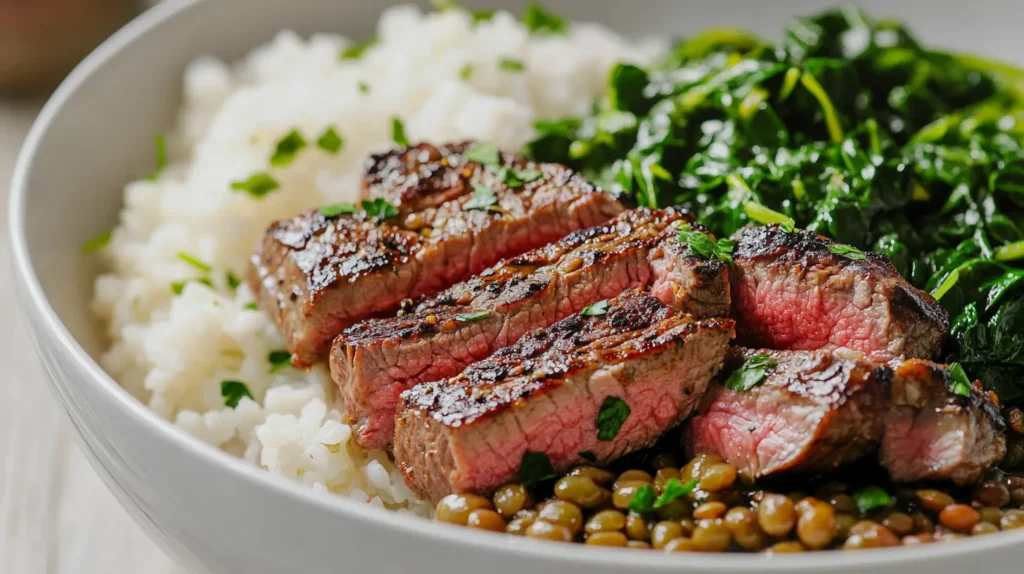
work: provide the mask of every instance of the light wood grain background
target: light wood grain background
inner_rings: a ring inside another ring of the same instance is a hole
[[[0,574],[179,574],[183,573],[138,528],[115,501],[79,451],[68,422],[46,386],[22,316],[13,293],[7,220],[10,174],[19,147],[40,105],[36,102],[0,102],[0,265],[0,440]]]

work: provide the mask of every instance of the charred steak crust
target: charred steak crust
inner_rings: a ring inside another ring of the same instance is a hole
[[[579,452],[592,451],[599,462],[607,462],[633,450],[649,446],[669,428],[678,424],[692,411],[709,382],[720,367],[734,328],[730,319],[697,320],[672,311],[656,299],[637,291],[629,291],[609,302],[608,314],[598,316],[573,315],[549,327],[534,331],[485,360],[472,365],[456,378],[421,384],[402,394],[397,419],[394,454],[411,488],[425,498],[435,500],[451,492],[490,492],[515,477],[525,452],[544,452],[558,470],[582,461]],[[613,440],[599,442],[595,420],[604,399],[612,396],[623,399],[632,411]]]
[[[393,318],[363,321],[351,327],[334,341],[331,354],[332,375],[345,399],[346,417],[353,423],[359,443],[366,448],[384,448],[391,442],[398,394],[414,384],[453,376],[469,365],[514,342],[530,330],[545,327],[600,300],[611,298],[630,288],[645,287],[664,304],[699,317],[728,315],[730,280],[724,263],[686,255],[686,246],[677,239],[677,226],[694,221],[690,214],[671,208],[660,210],[638,209],[626,211],[605,224],[571,233],[562,240],[506,260],[420,304],[417,310]]]
[[[744,361],[755,355],[765,355],[778,361],[762,383],[748,391],[736,391],[715,384],[704,400],[699,413],[691,421],[687,435],[689,447],[693,452],[718,454],[737,467],[740,473],[752,479],[785,472],[812,472],[830,470],[858,459],[874,450],[882,436],[882,422],[879,414],[886,408],[892,372],[888,366],[859,358],[860,354],[842,351],[785,351],[733,348],[722,377],[743,365]]]
[[[366,194],[396,202],[400,214],[383,222],[369,221],[363,213],[327,217],[317,210],[271,225],[252,257],[249,276],[250,288],[281,331],[297,365],[309,365],[320,357],[336,334],[358,320],[394,310],[403,299],[430,295],[501,260],[558,239],[575,230],[602,223],[622,211],[621,203],[601,192],[563,165],[526,163],[507,154],[501,155],[508,164],[539,170],[543,177],[515,188],[508,187],[493,170],[466,160],[463,154],[468,144],[438,147],[422,144],[374,157],[366,177]],[[498,202],[490,209],[464,209],[476,186],[486,186],[494,192]]]
[[[844,347],[861,351],[878,360],[887,360],[901,356],[923,358],[938,358],[948,332],[948,315],[938,302],[927,293],[913,287],[902,278],[886,257],[868,252],[863,260],[854,260],[834,253],[829,249],[835,244],[825,237],[806,231],[787,232],[778,226],[745,227],[735,234],[734,267],[732,272],[733,310],[739,326],[738,341],[747,346],[797,350]]]

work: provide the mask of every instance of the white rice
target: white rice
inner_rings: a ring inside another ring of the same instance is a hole
[[[227,284],[227,272],[243,278],[249,254],[268,223],[318,205],[356,201],[364,157],[390,146],[392,116],[403,117],[409,139],[442,142],[478,138],[515,151],[531,138],[533,120],[585,113],[605,86],[608,69],[618,60],[647,63],[662,49],[656,44],[635,45],[596,25],[574,24],[567,36],[533,36],[509,14],[499,13],[489,22],[473,25],[465,12],[453,10],[425,15],[410,6],[387,10],[378,25],[379,43],[358,60],[338,60],[347,39],[325,34],[305,40],[287,30],[234,66],[209,57],[196,60],[185,72],[183,105],[175,131],[168,134],[171,163],[156,181],[139,180],[126,186],[120,221],[104,254],[112,270],[96,279],[94,310],[105,322],[113,343],[102,359],[106,369],[150,408],[200,439],[281,475],[321,490],[351,496],[376,505],[428,513],[405,486],[400,474],[383,452],[362,452],[350,439],[352,432],[342,420],[334,388],[324,365],[305,372],[287,367],[271,372],[267,353],[284,348],[276,329],[262,313],[243,308],[253,298],[244,285],[233,291]],[[294,128],[310,143],[289,166],[270,169],[267,162],[278,139]],[[259,200],[230,188],[230,183],[269,169],[282,187]],[[225,380],[244,381],[256,399],[243,398],[234,409],[225,407],[219,383]],[[312,143],[330,125],[345,138],[342,153],[332,156]],[[192,281],[175,297],[171,282],[207,277],[214,288]],[[186,253],[213,267],[208,274],[180,259],[178,253]],[[524,62],[525,72],[504,71],[498,63],[505,58]],[[467,64],[473,67],[468,81],[459,76]]]

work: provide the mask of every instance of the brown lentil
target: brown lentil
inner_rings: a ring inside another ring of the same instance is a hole
[[[976,486],[972,493],[972,499],[976,502],[983,506],[1000,508],[1009,504],[1011,498],[1009,489],[1003,484],[999,482],[985,482]]]
[[[654,487],[659,494],[663,491],[666,484],[673,479],[678,480],[680,476],[678,468],[666,467],[657,470],[653,482]]]
[[[646,541],[650,535],[650,530],[647,523],[643,517],[634,513],[630,513],[627,517],[625,530],[630,539],[640,541]]]
[[[626,515],[616,510],[603,510],[593,515],[586,523],[584,529],[589,535],[601,531],[620,531],[626,526],[627,520]]]
[[[493,510],[481,508],[470,512],[467,519],[467,526],[473,528],[498,532],[505,531],[506,527],[505,521],[498,513]]]
[[[726,513],[725,521],[732,531],[732,537],[739,546],[748,550],[754,550],[762,548],[766,542],[766,537],[758,522],[756,514],[748,508],[734,507]]]
[[[554,492],[555,496],[562,500],[570,502],[584,508],[589,508],[595,506],[600,503],[603,497],[601,488],[590,478],[581,476],[566,476],[557,481],[554,488]]]
[[[685,537],[678,537],[669,541],[664,547],[664,552],[689,552],[698,550],[693,540]]]
[[[678,521],[683,531],[683,536],[690,537],[697,526],[697,523],[691,518],[683,518]]]
[[[589,478],[598,485],[604,486],[610,483],[615,477],[613,473],[591,466],[582,466],[572,469],[568,474],[568,476],[577,476]]]
[[[573,535],[569,528],[559,524],[538,520],[528,527],[525,532],[526,537],[555,541],[566,542],[572,541]]]
[[[850,496],[846,494],[836,494],[829,499],[829,503],[833,506],[837,513],[853,514],[857,512],[857,508],[854,499]]]
[[[628,548],[635,549],[646,549],[648,550],[652,548],[649,543],[643,541],[633,540],[629,540],[626,545]]]
[[[971,535],[976,536],[990,534],[995,533],[1000,531],[999,527],[991,523],[987,522],[978,522],[971,530]]]
[[[435,516],[438,521],[461,525],[466,525],[470,513],[475,510],[480,508],[491,509],[491,502],[487,498],[473,494],[452,494],[445,497],[438,502]]]
[[[976,510],[965,504],[952,504],[943,508],[939,515],[939,520],[941,524],[952,530],[960,532],[970,531],[980,520],[979,514]]]
[[[922,534],[905,536],[902,540],[902,544],[907,546],[930,543],[935,541],[931,533],[923,533]]]
[[[1000,526],[1002,530],[1009,530],[1024,527],[1024,510],[1013,509],[1011,510],[1004,511],[1003,515],[1000,521]]]
[[[698,485],[700,489],[710,492],[718,492],[726,489],[732,486],[737,477],[737,470],[733,465],[725,463],[716,463],[708,466],[702,473]]]
[[[949,505],[954,504],[955,500],[948,494],[944,492],[932,489],[926,489],[924,490],[918,490],[915,492],[922,505],[928,510],[937,514],[944,508]]]
[[[846,538],[849,534],[852,527],[857,523],[857,519],[853,516],[849,514],[836,514],[836,535],[841,538]]]
[[[678,463],[675,456],[668,452],[659,452],[652,460],[651,465],[655,470],[659,470],[663,468],[672,467],[678,468]]]
[[[771,546],[766,552],[770,554],[791,553],[796,553],[803,552],[805,549],[803,545],[799,542],[793,541],[786,541],[782,542],[779,542]]]
[[[523,509],[532,506],[533,502],[529,492],[522,486],[518,484],[512,484],[501,487],[497,490],[493,498],[494,509],[504,518],[508,519]]]
[[[701,504],[693,510],[693,518],[698,520],[703,519],[713,519],[721,517],[725,513],[727,509],[726,505],[720,502],[706,502]]]
[[[540,510],[538,517],[538,521],[545,521],[554,524],[559,524],[567,528],[573,536],[579,533],[583,527],[583,517],[581,509],[576,505],[566,501],[559,500],[550,503]]]
[[[814,549],[824,548],[830,544],[836,533],[836,514],[832,506],[815,500],[800,516],[797,526],[798,537],[803,544],[809,548]]]
[[[914,523],[914,530],[919,533],[926,533],[931,534],[934,530],[934,522],[928,516],[920,512],[918,512],[911,515]]]
[[[872,524],[855,534],[853,534],[843,543],[843,550],[849,550],[884,547],[895,546],[900,544],[900,539],[887,528],[878,524]]]
[[[999,524],[1002,517],[1002,512],[999,508],[991,507],[985,507],[978,510],[979,516],[981,521],[997,525]]]
[[[627,509],[634,496],[638,490],[648,485],[648,482],[634,481],[624,481],[626,482],[617,481],[612,492],[612,503],[614,507],[623,510]]]
[[[731,532],[729,528],[722,519],[717,518],[713,519],[707,519],[699,521],[697,527],[693,532],[691,539],[695,550],[705,552],[721,552],[727,549],[731,541]]]
[[[585,542],[586,544],[593,545],[619,547],[625,547],[628,541],[626,535],[618,531],[599,531],[588,536]]]
[[[651,532],[651,544],[654,549],[663,549],[668,542],[675,538],[683,537],[683,532],[682,528],[678,522],[670,521],[661,521],[655,525]]]
[[[508,524],[505,532],[516,535],[524,535],[527,528],[535,522],[537,518],[537,511],[525,510],[516,514],[514,518]]]
[[[909,534],[914,531],[914,519],[910,516],[901,512],[892,512],[882,520],[882,525],[888,528],[899,536],[904,536]]]
[[[758,508],[758,521],[763,531],[771,535],[780,537],[788,534],[795,524],[797,519],[793,501],[783,495],[769,494],[764,497]]]
[[[627,482],[652,483],[653,479],[650,474],[643,470],[631,469],[620,474],[613,485],[613,489],[616,489],[622,483]]]

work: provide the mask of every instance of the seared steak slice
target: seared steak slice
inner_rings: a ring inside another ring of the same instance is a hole
[[[1004,432],[1005,424],[997,407],[988,394],[977,383],[971,387],[970,396],[962,396],[950,391],[950,374],[944,366],[921,360],[910,360],[895,365],[892,389],[892,406],[885,417],[885,433],[881,450],[881,462],[895,481],[909,481],[947,479],[959,484],[971,483],[980,479],[984,471],[1002,459],[1006,449]]]
[[[416,312],[395,318],[365,321],[351,327],[334,341],[331,356],[332,375],[344,397],[347,418],[355,425],[357,439],[364,448],[383,448],[391,443],[398,395],[416,383],[443,379],[460,373],[465,367],[518,340],[525,333],[549,325],[596,302],[616,296],[629,288],[646,287],[665,304],[700,317],[728,315],[729,297],[728,273],[723,263],[685,255],[686,246],[677,239],[678,224],[693,221],[692,215],[674,209],[652,210],[642,208],[625,212],[604,225],[574,232],[562,240],[505,261],[423,303]]]
[[[948,314],[930,295],[909,285],[885,257],[868,252],[863,259],[855,260],[832,252],[836,245],[826,238],[807,231],[787,232],[777,226],[743,228],[735,234],[734,268],[731,274],[734,316],[737,320],[739,343],[747,346],[796,350],[844,347],[860,351],[875,359],[886,360],[897,357],[934,358],[939,354],[948,330]]]
[[[688,416],[719,369],[733,333],[733,321],[726,319],[697,320],[674,312],[653,297],[632,290],[610,301],[605,316],[572,315],[548,328],[536,330],[451,379],[418,385],[401,396],[395,438],[394,455],[411,489],[432,501],[452,492],[489,492],[514,479],[527,452],[545,454],[557,471],[585,460],[580,453],[590,451],[600,464],[652,444],[662,434]],[[630,409],[620,427],[599,440],[598,415],[609,398],[623,400]]]
[[[830,470],[860,458],[875,448],[882,435],[881,413],[887,404],[891,371],[886,365],[861,359],[859,353],[842,350],[824,351],[776,351],[733,348],[723,378],[754,356],[766,356],[778,361],[760,384],[747,391],[733,390],[714,384],[701,406],[700,413],[691,420],[688,432],[689,445],[695,453],[717,453],[738,468],[740,473],[752,479],[789,471],[793,472]]]
[[[403,158],[400,162],[380,160],[386,166],[367,173],[367,193],[397,201],[400,214],[383,222],[370,221],[364,213],[327,216],[317,210],[271,225],[253,257],[249,280],[254,293],[282,333],[297,365],[309,365],[324,354],[332,338],[356,321],[395,309],[402,300],[434,293],[503,259],[556,240],[575,230],[600,224],[623,210],[613,197],[597,190],[574,172],[560,165],[526,163],[505,155],[504,162],[516,168],[538,169],[540,178],[511,189],[495,171],[464,159],[465,144],[438,148],[424,144],[387,155]],[[474,200],[474,187],[488,187],[496,197],[496,203],[488,207]]]

